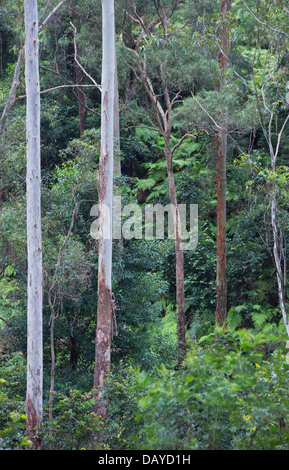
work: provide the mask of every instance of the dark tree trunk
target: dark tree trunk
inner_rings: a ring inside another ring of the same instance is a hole
[[[225,128],[226,124],[225,112],[221,118],[221,125],[222,129],[218,131],[217,140],[217,252],[216,250],[217,260],[216,289],[217,297],[215,315],[215,325],[222,327],[226,326],[227,310],[227,275],[226,270],[227,266],[226,257],[226,170],[227,148],[227,136]],[[227,56],[229,48],[229,31],[225,19],[225,15],[230,11],[232,0],[221,0],[221,6],[220,10],[223,23],[221,25],[221,39],[222,51],[219,51],[218,56],[221,71],[225,70],[227,66]]]

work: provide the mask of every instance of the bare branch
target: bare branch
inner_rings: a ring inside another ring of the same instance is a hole
[[[54,15],[62,6],[67,0],[61,0],[61,1],[51,12],[46,18],[40,26],[38,31],[41,32],[50,20]]]
[[[1,319],[8,327],[12,327],[12,323],[9,322],[2,317],[0,317],[0,321]]]
[[[208,135],[208,131],[203,129],[198,132],[193,134],[189,133],[184,134],[176,145],[172,148],[171,153],[174,154],[175,150],[180,146],[185,139],[189,137],[193,138],[197,138],[200,133],[202,132],[206,132]]]
[[[288,114],[285,120],[279,133],[278,132],[278,137],[275,151],[274,160],[276,160],[278,154],[280,143],[281,137],[285,127],[287,123],[289,118],[289,114]]]
[[[74,29],[74,47],[75,53],[74,58],[75,62],[78,66],[83,72],[93,83],[100,91],[101,89],[101,85],[97,84],[96,82],[88,73],[82,66],[78,60],[77,48],[76,39],[77,30],[75,26],[74,26],[72,22],[70,22],[71,25]]]
[[[7,117],[11,109],[15,102],[16,93],[20,77],[21,68],[24,57],[24,49],[25,45],[23,44],[19,54],[17,63],[14,72],[11,89],[10,90],[7,101],[0,120],[0,138],[2,134],[3,134]],[[47,17],[39,27],[38,32],[41,32],[53,16],[62,6],[67,0],[62,0]]]
[[[256,21],[263,26],[264,26],[272,31],[276,33],[279,33],[285,35],[289,40],[289,37],[285,32],[272,27],[269,25],[265,23],[258,19],[251,9],[248,6],[244,0],[241,0],[247,10],[248,10],[255,20]]]

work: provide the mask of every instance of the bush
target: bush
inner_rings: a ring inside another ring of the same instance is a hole
[[[180,450],[197,449],[207,450],[212,449],[232,450],[239,449],[289,449],[289,412],[286,406],[289,382],[289,367],[285,359],[280,334],[268,336],[245,329],[234,332],[223,332],[203,338],[202,342],[191,351],[181,372],[162,369],[158,379],[142,372],[137,375],[137,388],[141,393],[136,418],[139,423],[138,433],[131,435],[132,446],[136,449]]]
[[[44,421],[44,430],[43,447],[47,450],[70,450],[93,449],[95,444],[93,440],[101,424],[92,412],[92,408],[94,403],[91,392],[85,393],[79,390],[70,390],[69,395],[55,394],[55,405],[53,411],[53,418],[49,419],[47,415]]]

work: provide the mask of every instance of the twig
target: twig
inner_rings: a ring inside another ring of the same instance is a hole
[[[288,39],[289,37],[285,32],[272,27],[269,25],[265,23],[258,19],[254,13],[248,6],[244,0],[241,0],[245,7],[250,13],[257,22],[263,26],[264,26],[272,31],[285,35]]]
[[[12,323],[9,322],[2,317],[0,317],[0,321],[1,319],[4,323],[5,321],[5,323],[8,327],[12,327]]]
[[[24,43],[19,54],[17,63],[15,69],[11,87],[7,101],[0,120],[0,138],[4,131],[5,124],[8,114],[15,102],[16,93],[20,77],[21,68],[24,56]],[[41,32],[53,16],[61,7],[67,0],[62,0],[47,17],[39,27],[38,31]]]
[[[101,89],[101,85],[97,84],[96,82],[88,73],[83,67],[78,60],[77,55],[77,49],[76,38],[77,30],[75,26],[74,26],[72,22],[70,22],[71,25],[74,29],[74,49],[75,53],[74,58],[75,62],[83,72],[93,83],[100,91]]]

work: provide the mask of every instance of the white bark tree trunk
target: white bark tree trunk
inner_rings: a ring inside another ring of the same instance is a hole
[[[95,406],[97,413],[101,414],[102,418],[106,418],[106,406],[100,406],[101,390],[105,379],[110,370],[111,356],[112,310],[111,285],[112,265],[112,216],[114,149],[114,118],[115,74],[115,33],[114,0],[102,0],[102,36],[103,46],[102,69],[102,98],[101,121],[101,149],[99,167],[99,232],[98,275],[98,298],[95,352],[95,371],[94,376]]]
[[[38,19],[37,0],[25,0],[24,4],[25,12],[25,31],[26,35],[25,46],[25,73],[27,102],[26,107],[27,168],[26,182],[27,200],[27,240],[28,262],[28,274],[27,293],[28,297],[27,310],[27,391],[26,400],[27,431],[33,450],[40,450],[42,446],[41,432],[42,422],[43,369],[42,358],[43,354],[42,333],[42,250],[41,227],[41,174],[40,151],[40,94],[39,71],[38,42]]]
[[[116,48],[116,40],[115,40],[114,47],[115,59],[114,63],[115,67],[114,74],[114,173],[120,176],[121,174],[120,150],[120,139],[119,116],[119,104],[118,81],[117,69]],[[115,38],[115,33],[113,37]]]

